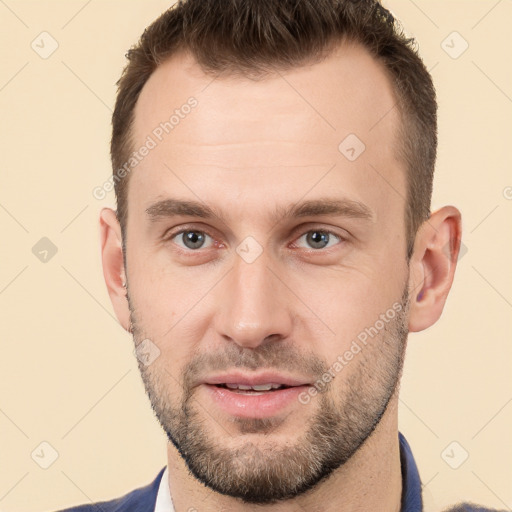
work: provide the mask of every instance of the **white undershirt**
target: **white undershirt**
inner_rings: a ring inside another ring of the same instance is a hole
[[[171,494],[169,486],[168,472],[168,468],[166,467],[163,474],[160,482],[156,500],[154,512],[175,512],[171,497]]]

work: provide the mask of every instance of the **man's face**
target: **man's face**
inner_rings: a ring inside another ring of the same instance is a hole
[[[139,363],[145,386],[160,423],[196,477],[215,490],[251,502],[267,503],[301,494],[350,459],[378,424],[394,394],[400,374],[407,333],[407,289],[408,271],[404,220],[406,185],[404,165],[396,159],[398,115],[390,84],[380,66],[361,48],[344,46],[321,63],[254,81],[241,77],[207,77],[188,55],[177,56],[160,66],[145,85],[136,107],[133,137],[134,150],[142,146],[149,136],[157,143],[131,174],[129,187],[126,256],[128,291],[136,344],[147,338],[159,348],[161,354],[149,366]],[[195,202],[216,212],[208,217],[169,200]],[[167,134],[155,130],[178,109],[180,119]],[[315,204],[337,206],[337,211],[298,208]],[[191,96],[198,102],[193,108],[181,108]]]

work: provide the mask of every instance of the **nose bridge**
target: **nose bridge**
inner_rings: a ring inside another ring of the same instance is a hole
[[[244,258],[237,253],[234,266],[223,286],[218,321],[219,334],[232,340],[241,346],[254,348],[263,343],[271,336],[281,338],[289,336],[292,322],[285,290],[279,280],[270,269],[271,263],[266,253],[261,253],[256,259]],[[238,250],[243,250],[243,244]]]

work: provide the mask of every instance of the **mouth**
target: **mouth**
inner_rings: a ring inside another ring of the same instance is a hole
[[[215,385],[216,387],[229,390],[236,393],[256,396],[257,395],[262,395],[268,392],[273,392],[284,389],[288,389],[296,386],[288,386],[283,384],[271,383],[264,384],[251,386],[242,384],[230,383],[226,383],[224,384],[219,384]]]
[[[230,416],[241,418],[268,418],[288,411],[292,408],[300,405],[298,398],[299,394],[307,390],[311,385],[308,380],[267,372],[255,375],[235,373],[213,376],[205,380],[200,387],[207,393],[209,402]]]

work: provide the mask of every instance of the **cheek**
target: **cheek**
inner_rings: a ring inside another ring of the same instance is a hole
[[[127,265],[130,300],[139,324],[156,334],[161,335],[168,330],[185,314],[187,307],[187,280],[183,273],[172,268],[169,262],[163,261],[163,255],[142,250],[131,252]]]
[[[160,339],[166,332],[171,331],[178,320],[182,315],[176,305],[175,295],[172,290],[163,290],[158,286],[147,283],[140,287],[135,283],[130,288],[130,299],[138,327],[142,330],[144,335],[150,338]]]
[[[307,304],[323,322],[314,321],[321,327],[321,332],[317,331],[316,338],[319,345],[317,349],[323,352],[322,357],[326,363],[330,364],[335,361],[337,356],[344,354],[361,334],[364,338],[364,333],[378,322],[379,327],[381,315],[394,314],[396,308],[400,306],[403,290],[406,285],[406,271],[396,269],[386,270],[384,266],[367,272],[353,271],[335,272],[331,279],[322,280],[322,284],[317,279],[317,289],[322,291],[317,293],[302,291],[302,296],[308,297]]]
[[[204,337],[204,323],[201,319],[204,315],[205,294],[213,285],[207,280],[191,275],[190,269],[171,269],[171,265],[160,265],[157,258],[145,258],[144,263],[137,265],[133,260],[129,265],[129,286],[130,300],[137,327],[137,339],[147,338],[157,345],[161,354],[154,369],[159,373],[164,382],[173,380],[169,373],[177,380],[181,379],[182,370],[191,359],[198,345]]]

